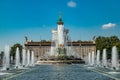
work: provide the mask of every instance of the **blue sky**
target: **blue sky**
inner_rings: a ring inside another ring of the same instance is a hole
[[[16,43],[19,43],[24,44],[24,37],[28,35],[28,39],[30,39],[34,41],[40,41],[40,39],[52,40],[51,39],[51,31],[52,29],[57,27],[56,21],[57,23],[59,13],[61,12],[64,23],[65,28],[68,28],[70,31],[69,35],[70,35],[72,40],[80,40],[78,39],[85,40],[91,40],[93,36],[108,36],[115,35],[120,37],[120,0],[0,0],[0,51],[3,50],[5,45],[7,44],[11,46]]]

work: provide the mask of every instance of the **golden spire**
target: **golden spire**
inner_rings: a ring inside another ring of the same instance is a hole
[[[63,26],[62,17],[62,13],[60,11],[59,15],[59,19],[57,23],[60,25],[62,24]]]
[[[59,20],[63,21],[62,20],[62,13],[60,11],[59,16]]]

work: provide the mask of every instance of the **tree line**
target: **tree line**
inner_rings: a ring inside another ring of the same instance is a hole
[[[112,47],[115,46],[116,46],[119,54],[119,58],[120,56],[120,39],[116,36],[104,37],[105,36],[100,36],[98,37],[97,37],[95,41],[96,41],[96,50],[100,50],[101,54],[102,54],[103,49],[106,48],[107,50],[107,58],[110,59],[111,59],[111,55]]]

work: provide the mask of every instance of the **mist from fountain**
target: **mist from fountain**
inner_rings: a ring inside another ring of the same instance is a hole
[[[7,44],[5,47],[3,60],[3,69],[1,70],[9,70],[10,68],[10,48]]]
[[[26,65],[26,50],[24,49],[22,49],[22,66],[25,67]]]
[[[100,66],[100,50],[97,50],[97,54],[96,63],[97,66]]]
[[[70,42],[71,46],[66,45],[68,44],[65,45],[69,47],[70,48],[66,51],[68,51],[67,56],[73,56],[74,58],[78,58],[77,52],[76,54],[75,51],[74,52],[72,41],[70,39]],[[68,48],[66,48],[66,49],[67,49]]]
[[[64,47],[66,50],[66,54],[64,55],[69,56],[74,56],[76,59],[78,56],[75,52],[72,47],[72,42],[71,41],[71,45],[70,43],[71,46],[68,46],[68,45],[65,41],[64,44],[65,42],[65,47]],[[50,56],[58,56],[59,55],[58,50],[58,49],[57,45],[53,44],[51,44],[51,48],[50,53],[49,51]]]
[[[67,53],[66,51],[67,56],[73,56],[73,54],[72,43],[70,41],[70,46],[68,46],[67,42],[66,45],[66,49]]]
[[[91,65],[94,65],[95,63],[94,58],[95,60],[95,54],[93,50],[92,52],[91,56],[92,54],[91,58],[92,62],[91,60]]]
[[[34,63],[34,51],[32,51],[31,56],[31,66],[32,66],[36,65]]]
[[[75,53],[75,52],[72,47],[72,42],[69,36],[68,35],[69,30],[64,28],[63,21],[62,23],[62,19],[59,15],[59,19],[57,23],[58,25],[57,29],[53,29],[52,32],[52,37],[51,46],[51,50],[48,56],[50,56],[58,58],[63,58],[68,57],[66,58],[74,57],[75,58],[79,56]]]
[[[16,51],[15,60],[16,58],[15,63],[15,68],[20,68],[20,54],[19,47],[16,48]]]
[[[51,56],[55,55],[54,54],[54,46],[51,46]]]
[[[88,56],[88,65],[91,65],[92,63],[91,53],[89,51]]]
[[[106,49],[103,49],[102,59],[102,63],[103,67],[107,67],[107,58]]]
[[[67,48],[70,48],[66,51],[69,51],[67,52],[67,56],[74,56],[75,58],[75,54],[71,46]]]
[[[118,63],[119,65],[118,60],[118,53],[117,48],[118,47],[114,46],[112,48],[112,58],[111,56],[112,60],[111,63],[112,61],[112,68],[116,70],[120,69],[119,68]]]
[[[30,66],[30,50],[28,50],[27,53],[27,66]]]

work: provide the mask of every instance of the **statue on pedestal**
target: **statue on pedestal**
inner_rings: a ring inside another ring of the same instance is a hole
[[[27,43],[28,39],[27,36],[25,36],[25,40]]]

